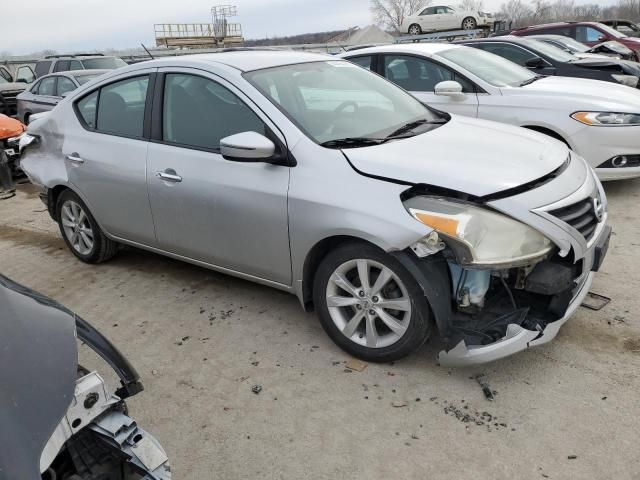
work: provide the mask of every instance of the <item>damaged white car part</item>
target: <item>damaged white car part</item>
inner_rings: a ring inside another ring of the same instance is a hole
[[[384,78],[348,62],[324,55],[287,51],[236,51],[142,62],[104,75],[70,94],[46,116],[30,123],[27,135],[40,137],[23,151],[22,168],[41,189],[41,197],[71,252],[81,261],[94,264],[106,261],[118,253],[120,244],[135,246],[296,294],[305,310],[315,310],[325,331],[336,344],[352,355],[368,361],[394,361],[419,349],[436,329],[445,338],[446,348],[440,362],[459,365],[495,360],[551,338],[575,306],[605,254],[610,231],[606,224],[606,200],[592,168],[560,142],[527,129],[450,114],[431,108]]]
[[[172,478],[167,455],[156,439],[137,425],[128,415],[125,399],[142,391],[142,385],[135,370],[116,348],[88,323],[52,300],[0,275],[0,358],[0,364],[12,367],[0,369],[0,381],[5,394],[0,399],[11,400],[0,404],[3,419],[0,431],[0,478],[32,480],[64,478],[83,479],[108,478],[125,478],[129,480],[167,480]],[[120,379],[121,387],[114,393],[97,372],[90,372],[78,365],[77,338],[88,346],[112,367]]]

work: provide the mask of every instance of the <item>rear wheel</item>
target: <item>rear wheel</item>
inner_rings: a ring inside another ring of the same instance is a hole
[[[84,203],[77,194],[70,190],[65,190],[57,200],[57,215],[60,231],[68,247],[74,255],[82,261],[88,263],[101,263],[113,257],[118,252],[118,244],[107,238],[102,231]]]
[[[422,30],[419,24],[413,24],[409,26],[408,33],[411,35],[418,35],[422,34]]]
[[[473,30],[477,28],[477,24],[476,20],[472,17],[468,17],[463,20],[463,21],[461,26],[463,30]]]
[[[314,283],[314,302],[323,328],[335,343],[350,354],[368,361],[381,362],[396,360],[410,354],[425,343],[431,332],[430,308],[421,289],[413,277],[396,259],[370,244],[352,243],[337,248],[326,256],[317,271]]]

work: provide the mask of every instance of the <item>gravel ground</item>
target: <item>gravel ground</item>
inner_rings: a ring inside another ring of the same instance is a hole
[[[132,416],[159,439],[171,458],[175,479],[358,479],[553,478],[640,479],[639,433],[640,395],[640,327],[639,312],[640,222],[636,214],[640,180],[606,184],[615,235],[602,272],[597,277],[591,291],[612,297],[612,302],[599,313],[581,308],[552,343],[486,366],[470,369],[444,369],[435,364],[440,342],[433,340],[417,354],[394,364],[369,365],[363,372],[350,372],[344,367],[349,358],[326,337],[313,314],[303,313],[295,296],[138,250],[124,249],[112,262],[97,266],[83,265],[69,253],[31,185],[22,185],[14,198],[0,202],[0,272],[63,303],[99,328],[124,352],[142,375],[146,391],[129,401]],[[474,376],[483,372],[495,393],[495,402],[487,401]],[[106,375],[109,369],[83,350],[82,362]],[[260,394],[251,393],[255,384],[263,386]]]

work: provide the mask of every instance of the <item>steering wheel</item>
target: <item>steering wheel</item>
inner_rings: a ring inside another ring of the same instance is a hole
[[[339,105],[334,109],[334,113],[339,113],[351,106],[355,107],[354,108],[354,112],[358,110],[359,108],[358,104],[354,101],[345,101]]]

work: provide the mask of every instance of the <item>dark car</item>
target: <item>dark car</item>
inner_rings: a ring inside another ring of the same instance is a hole
[[[113,56],[107,56],[100,54],[75,54],[71,55],[62,55],[48,56],[43,59],[38,61],[35,66],[35,74],[37,78],[48,74],[66,71],[99,69],[106,70],[112,70],[128,65],[121,58]]]
[[[84,84],[108,71],[109,70],[75,70],[77,71],[63,72],[44,76],[39,79],[29,88],[17,96],[17,118],[27,125],[31,115],[52,110],[67,94]]]
[[[637,63],[613,59],[585,58],[581,59],[561,49],[543,42],[531,39],[512,36],[505,36],[458,42],[468,46],[475,47],[500,56],[527,68],[540,75],[548,76],[552,75],[592,79],[623,84],[634,88],[640,85],[640,67]]]
[[[635,53],[621,43],[612,41],[604,42],[593,47],[590,47],[572,38],[560,35],[550,35],[535,35],[527,37],[537,40],[540,40],[562,49],[580,58],[585,58],[597,56],[606,56],[626,60],[635,61]]]
[[[531,26],[515,30],[511,34],[517,36],[525,36],[545,34],[553,34],[566,36],[574,39],[589,46],[594,46],[603,42],[610,41],[616,41],[624,45],[635,52],[636,60],[640,60],[640,39],[628,36],[604,24],[595,22],[557,22],[559,23],[546,24]]]
[[[624,20],[612,19],[614,20],[606,20],[599,23],[601,23],[608,26],[613,28],[618,31],[630,37],[640,37],[640,25],[632,21]]]

